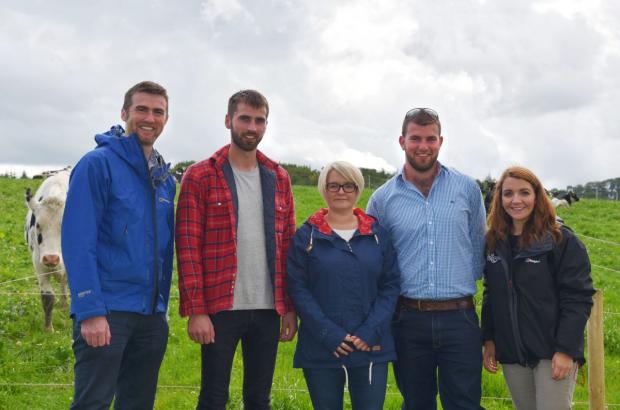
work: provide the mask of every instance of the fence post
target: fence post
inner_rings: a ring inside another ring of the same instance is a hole
[[[588,356],[588,373],[589,395],[589,406],[590,410],[605,410],[605,387],[604,342],[603,309],[603,294],[601,290],[597,290],[593,298],[594,302],[589,320],[587,326]]]

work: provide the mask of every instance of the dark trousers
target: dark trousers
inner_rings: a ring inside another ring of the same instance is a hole
[[[271,409],[270,396],[279,338],[280,318],[275,310],[240,310],[236,311],[223,311],[210,316],[215,332],[215,342],[201,346],[202,360],[201,389],[197,409],[214,409],[221,410],[225,409],[229,394],[229,385],[234,356],[239,341],[241,341],[244,368],[243,393],[244,408],[248,410]]]
[[[368,366],[347,368],[348,386],[353,410],[382,410],[385,398],[387,379],[387,363],[373,364],[372,369]],[[345,370],[341,368],[303,368],[304,375],[314,409],[329,410],[342,410],[345,380]]]
[[[437,408],[436,397],[439,390],[443,410],[463,409],[480,410],[482,358],[482,337],[477,315],[474,309],[465,309],[449,311],[422,312],[399,305],[393,323],[393,331],[397,355],[397,361],[394,366],[396,381],[404,400],[402,408],[409,410],[433,410]]]
[[[74,369],[75,376],[74,387],[74,398],[70,409],[109,409],[112,401],[115,396],[114,409],[152,409],[154,405],[159,369],[165,352],[168,338],[168,324],[164,314],[148,315],[126,312],[111,312],[107,317],[111,333],[111,344],[103,347],[89,347],[81,335],[79,322],[73,321],[73,350],[76,359]]]

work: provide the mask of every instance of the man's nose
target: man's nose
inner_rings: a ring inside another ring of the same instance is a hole
[[[150,110],[146,112],[144,119],[146,121],[153,122],[154,120],[154,115],[153,111]]]

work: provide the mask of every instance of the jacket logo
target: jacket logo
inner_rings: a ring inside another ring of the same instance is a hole
[[[86,291],[82,291],[77,294],[79,298],[83,298],[91,294],[93,292],[90,290],[84,290]]]
[[[525,261],[525,263],[532,263],[537,264],[541,262],[542,261],[530,258],[526,258]]]
[[[488,254],[486,260],[487,258],[487,261],[494,264],[501,260],[502,259],[498,256],[494,254]]]

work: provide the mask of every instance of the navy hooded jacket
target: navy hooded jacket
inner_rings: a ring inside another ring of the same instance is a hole
[[[394,342],[391,331],[391,320],[400,291],[400,275],[396,255],[387,231],[360,209],[354,210],[359,222],[358,229],[348,243],[331,230],[324,217],[327,210],[323,209],[314,214],[297,231],[290,246],[287,260],[288,292],[301,319],[294,361],[294,367],[311,368],[358,367],[395,360]],[[337,358],[332,354],[348,334],[357,336],[369,345],[371,352],[355,351],[343,357]]]
[[[62,225],[62,247],[71,293],[71,315],[80,321],[93,317],[106,315],[110,310],[148,314],[167,312],[173,262],[174,216],[174,201],[176,189],[176,182],[169,172],[169,165],[160,161],[150,171],[141,146],[136,135],[122,136],[123,130],[119,125],[110,131],[96,136],[97,148],[87,153],[72,171]]]

